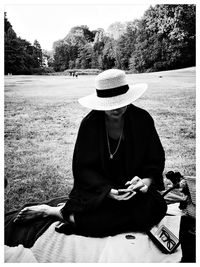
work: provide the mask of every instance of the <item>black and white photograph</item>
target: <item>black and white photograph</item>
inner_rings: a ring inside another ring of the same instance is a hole
[[[2,148],[3,160],[2,164],[3,214],[3,263],[156,263],[197,263],[196,243],[196,157],[196,85],[196,17],[197,3],[188,1],[174,3],[163,1],[98,1],[63,0],[52,1],[38,0],[32,1],[6,0],[2,8],[3,36],[2,107]]]

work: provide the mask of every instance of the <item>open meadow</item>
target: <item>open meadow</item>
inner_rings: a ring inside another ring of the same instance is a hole
[[[76,78],[68,76],[5,76],[5,126],[4,151],[5,175],[9,184],[6,190],[5,203],[5,210],[8,211],[17,208],[28,202],[37,201],[45,201],[55,197],[67,195],[70,191],[73,184],[71,165],[74,145],[80,122],[89,111],[85,108],[81,107],[77,101],[78,98],[94,92],[94,76],[87,75]],[[157,130],[166,153],[166,160],[165,173],[170,170],[178,171],[185,175],[196,175],[195,164],[195,147],[196,143],[195,132],[196,128],[195,109],[195,82],[196,68],[189,68],[180,70],[140,74],[127,74],[129,83],[136,82],[147,82],[150,86],[141,99],[136,101],[135,105],[145,109],[153,116]]]

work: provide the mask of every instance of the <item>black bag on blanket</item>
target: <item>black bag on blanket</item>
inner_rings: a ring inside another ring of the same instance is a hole
[[[182,216],[180,226],[180,238],[182,253],[183,254],[181,262],[188,263],[195,263],[196,261],[196,177],[188,176],[185,177],[187,184],[189,193],[188,196],[186,208],[185,210],[186,212],[185,216]]]
[[[6,214],[5,215],[5,245],[13,247],[22,244],[25,248],[29,248],[33,246],[35,242],[48,228],[53,222],[57,221],[57,219],[51,218],[37,218],[26,222],[22,224],[18,223],[14,223],[13,221],[16,216],[20,211],[23,208],[34,205],[47,204],[51,206],[57,206],[60,202],[65,202],[69,199],[66,197],[60,197],[51,200],[47,202],[34,203],[30,203],[24,206],[18,210],[12,211]]]
[[[179,209],[185,209],[185,215],[182,215],[181,220],[180,226],[179,237],[175,236],[166,226],[162,225],[158,228],[156,232],[151,230],[146,233],[150,238],[160,250],[164,253],[172,253],[176,250],[179,245],[181,245],[182,253],[183,254],[181,262],[195,262],[196,260],[196,200],[196,177],[187,177],[189,176],[184,177],[178,172],[169,171],[165,176],[173,183],[173,187],[163,192],[162,196],[166,196],[168,193],[177,188],[180,188],[180,183],[183,178],[187,182],[184,188],[184,192],[188,197],[185,203],[180,203]]]

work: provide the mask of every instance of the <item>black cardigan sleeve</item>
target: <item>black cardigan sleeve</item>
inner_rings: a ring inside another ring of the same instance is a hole
[[[112,188],[112,183],[111,183],[103,170],[102,165],[100,141],[100,138],[102,138],[102,127],[99,125],[101,121],[91,112],[82,122],[80,126],[74,150],[72,167],[73,171],[74,181],[74,185],[71,193],[70,194],[70,198],[62,210],[63,218],[65,213],[77,211],[78,212],[86,211],[95,209],[104,199]]]
[[[126,125],[126,155],[126,165],[127,165],[126,169],[130,179],[136,175],[142,178],[152,178],[154,186],[156,189],[160,190],[164,189],[163,178],[162,174],[164,169],[165,159],[165,154],[159,137],[155,127],[153,119],[150,114],[146,111],[140,108],[133,105],[130,105],[127,110]]]
[[[149,114],[148,119],[148,121],[146,129],[146,137],[145,144],[146,142],[145,154],[143,163],[142,174],[143,177],[149,177],[153,179],[154,186],[159,190],[165,189],[164,188],[163,182],[163,178],[162,174],[164,169],[165,163],[165,155],[164,150],[157,132],[152,118]]]

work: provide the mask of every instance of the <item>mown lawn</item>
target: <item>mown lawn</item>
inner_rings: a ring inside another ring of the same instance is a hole
[[[79,125],[82,118],[87,114],[88,110],[80,106],[77,101],[78,98],[93,92],[94,76],[80,76],[76,78],[60,76],[6,76],[5,81],[5,159],[5,176],[8,180],[9,185],[5,192],[5,210],[8,211],[19,207],[25,203],[32,201],[44,201],[59,196],[67,195],[70,191],[73,184],[73,180],[71,168],[73,149]],[[195,175],[195,128],[196,124],[195,117],[195,68],[181,70],[143,74],[128,74],[128,81],[149,83],[149,89],[135,104],[149,111],[153,117],[166,153],[166,162],[165,173],[170,170],[179,171],[184,175]]]

